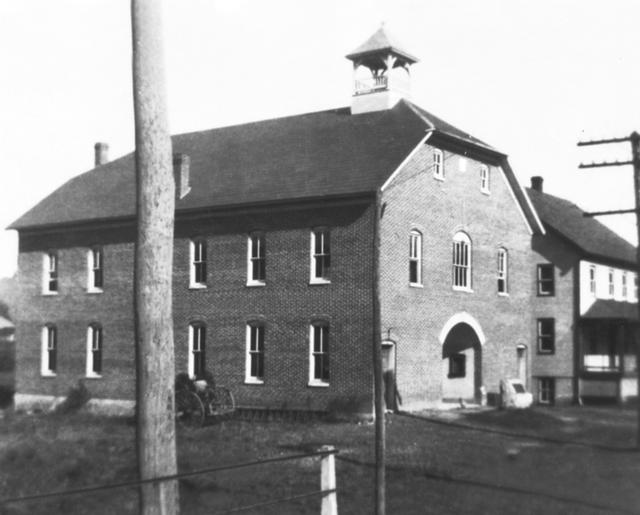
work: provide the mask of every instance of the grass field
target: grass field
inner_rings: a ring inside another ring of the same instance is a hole
[[[639,513],[640,491],[637,486],[640,473],[640,454],[634,450],[636,411],[613,408],[581,408],[575,407],[512,412],[491,410],[481,411],[427,412],[409,415],[390,415],[387,424],[388,440],[387,497],[389,514],[572,514]],[[0,497],[4,498],[135,479],[134,426],[130,420],[101,418],[84,414],[25,416],[6,412],[0,423]],[[328,443],[339,448],[337,467],[339,512],[345,514],[371,513],[373,508],[373,425],[352,423],[229,420],[198,429],[179,430],[179,469],[184,471],[310,451]],[[305,459],[188,478],[180,482],[182,514],[219,513],[237,506],[319,489],[319,464],[317,459]],[[0,511],[7,514],[56,513],[136,513],[136,490],[122,489],[81,496],[5,505]],[[308,499],[247,512],[271,514],[319,514],[319,499]]]

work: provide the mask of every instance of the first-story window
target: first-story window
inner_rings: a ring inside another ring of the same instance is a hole
[[[309,385],[328,385],[330,377],[329,342],[329,327],[327,323],[317,322],[310,325],[310,375]]]
[[[555,400],[555,378],[547,377],[538,378],[538,402],[542,404],[553,404]]]
[[[43,272],[43,293],[58,293],[58,257],[56,252],[50,252],[44,255]]]
[[[453,247],[452,270],[452,284],[454,289],[471,290],[471,241],[467,234],[459,232],[454,236]]]
[[[328,229],[325,228],[321,229],[315,229],[311,231],[311,283],[325,283],[330,281],[331,256],[330,243],[330,233]]]
[[[552,264],[537,264],[537,292],[538,296],[554,296],[555,291],[554,268]]]
[[[497,285],[498,293],[504,294],[508,294],[508,253],[506,249],[500,248],[497,255]]]
[[[103,283],[103,253],[101,248],[94,248],[89,250],[87,255],[88,291],[98,292],[102,291]]]
[[[246,332],[246,358],[245,381],[251,383],[264,383],[264,348],[265,330],[264,325],[251,323],[247,325]]]
[[[203,323],[196,322],[189,325],[189,344],[188,367],[188,373],[191,378],[203,380],[206,368],[206,358],[205,354],[206,342],[206,327]]]
[[[190,287],[199,288],[206,287],[207,277],[207,245],[205,240],[192,240],[190,243]]]
[[[449,356],[449,369],[448,378],[464,378],[466,375],[466,355],[461,353],[457,353]]]
[[[537,341],[538,353],[545,354],[551,354],[555,352],[555,319],[551,318],[539,318],[537,321]]]
[[[490,193],[490,172],[488,166],[482,165],[480,169],[480,188],[483,193]]]
[[[422,283],[421,269],[422,247],[422,237],[421,233],[415,230],[410,231],[409,248],[409,283],[412,285],[421,285]]]
[[[41,374],[44,376],[55,376],[57,371],[57,328],[53,325],[46,325],[42,330],[41,355]]]
[[[87,352],[86,373],[87,377],[100,377],[102,373],[102,356],[103,352],[102,327],[96,324],[93,324],[89,326],[87,333]]]
[[[261,285],[265,283],[266,277],[266,244],[265,235],[257,233],[249,236],[248,239],[248,261],[247,265],[248,283],[250,285]]]

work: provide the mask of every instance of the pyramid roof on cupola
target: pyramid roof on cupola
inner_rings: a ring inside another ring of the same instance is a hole
[[[395,37],[391,35],[383,24],[377,31],[362,44],[345,57],[351,60],[356,60],[364,57],[383,52],[388,52],[401,58],[410,64],[418,62],[417,58],[405,50]]]

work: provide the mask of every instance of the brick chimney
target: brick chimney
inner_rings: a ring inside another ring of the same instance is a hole
[[[532,189],[541,193],[543,192],[543,177],[541,176],[535,176],[531,177],[531,187]]]
[[[175,183],[176,199],[178,200],[183,198],[190,192],[190,159],[187,154],[177,153],[173,155],[173,162]]]
[[[98,142],[94,144],[95,154],[95,165],[96,167],[107,163],[109,160],[108,156],[109,146],[107,143],[102,142]]]

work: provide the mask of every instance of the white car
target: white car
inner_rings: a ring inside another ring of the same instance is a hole
[[[514,408],[521,409],[528,408],[532,405],[533,399],[532,393],[527,391],[522,381],[515,379],[500,380],[501,407],[506,408]]]

